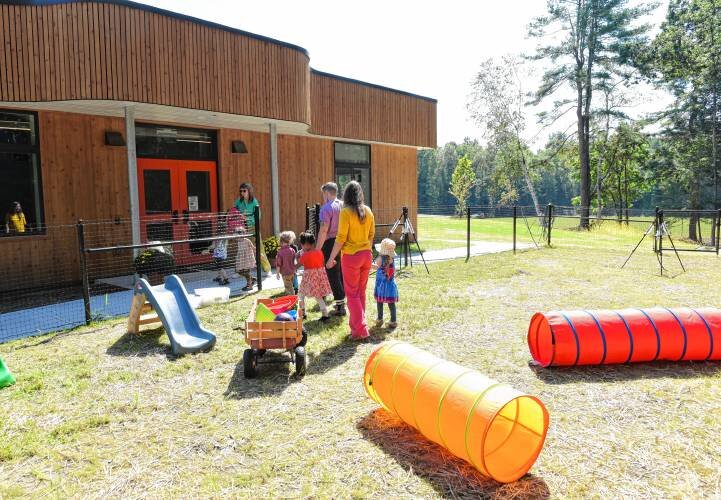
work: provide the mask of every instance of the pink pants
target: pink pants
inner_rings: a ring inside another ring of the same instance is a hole
[[[358,339],[365,338],[369,336],[367,325],[365,318],[366,288],[372,260],[372,254],[370,250],[365,250],[354,254],[344,254],[341,259],[341,263],[344,287],[349,315],[349,324],[352,337]]]

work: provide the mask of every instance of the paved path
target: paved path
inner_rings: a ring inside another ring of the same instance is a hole
[[[432,250],[424,252],[423,256],[426,262],[438,262],[462,258],[465,259],[467,255],[467,248],[464,246],[438,250]],[[480,243],[472,243],[471,248],[471,256],[475,256],[512,251],[513,247],[512,243],[494,242],[482,242]],[[517,244],[517,250],[523,250],[532,249],[536,246],[532,244]],[[413,264],[422,263],[420,254],[415,251],[412,255]]]

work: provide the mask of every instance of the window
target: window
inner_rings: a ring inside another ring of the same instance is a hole
[[[2,223],[0,234],[4,236],[21,236],[35,234],[44,229],[44,218],[37,124],[37,115],[33,113],[0,110],[0,179],[0,209],[2,213]],[[24,220],[14,209],[15,202],[20,204]]]
[[[199,160],[216,160],[216,131],[200,129],[192,129],[164,126],[137,124],[136,129],[136,144],[137,156],[144,158]]]
[[[336,182],[342,192],[346,184],[352,180],[359,182],[363,188],[366,204],[371,206],[372,194],[371,174],[370,145],[365,144],[345,143],[336,142],[334,145],[334,152],[335,172]]]

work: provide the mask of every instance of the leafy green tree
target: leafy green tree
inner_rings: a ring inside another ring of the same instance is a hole
[[[532,59],[543,60],[552,65],[545,72],[540,86],[535,95],[535,102],[561,94],[554,102],[552,111],[544,119],[558,120],[575,108],[580,174],[581,227],[587,227],[590,202],[590,164],[591,120],[594,90],[602,73],[614,72],[621,73],[629,69],[631,57],[645,41],[648,26],[639,22],[640,18],[650,11],[650,7],[643,4],[632,6],[630,0],[547,0],[547,15],[535,19],[530,25],[529,35],[542,41]],[[570,88],[575,92],[575,99],[565,98],[562,90]]]
[[[532,178],[527,145],[523,135],[526,127],[525,106],[525,94],[522,84],[522,65],[515,57],[505,56],[499,62],[491,58],[482,62],[479,71],[473,80],[471,98],[467,106],[475,122],[485,129],[487,137],[492,147],[497,150],[498,167],[503,167],[509,178],[505,184],[512,184],[516,175],[520,174],[526,183],[526,187],[538,215],[542,213]],[[516,201],[518,196],[514,189],[513,199],[506,199],[505,202]]]
[[[663,149],[669,154],[668,161],[675,168],[667,172],[687,187],[689,209],[701,209],[704,205],[704,186],[709,180],[712,187],[711,206],[719,209],[718,147],[719,117],[719,72],[721,68],[721,5],[719,0],[670,0],[667,15],[660,32],[639,62],[639,66],[674,95],[675,101],[673,106],[662,114],[665,121],[664,140],[668,142]],[[696,223],[693,219],[689,225],[689,238],[697,240]]]
[[[609,204],[615,207],[618,220],[629,223],[629,209],[633,207],[635,201],[641,198],[651,187],[652,174],[647,169],[651,154],[651,148],[647,137],[637,127],[623,122],[612,134],[605,149],[605,153],[601,162],[603,175],[608,186],[605,192]]]
[[[456,208],[459,216],[465,213],[467,205],[467,201],[472,189],[476,183],[476,174],[472,167],[472,161],[468,156],[464,156],[459,159],[453,172],[449,191],[457,201]]]

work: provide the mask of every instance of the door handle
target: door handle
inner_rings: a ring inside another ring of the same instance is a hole
[[[172,212],[171,219],[174,224],[176,224],[178,221],[178,212],[177,210],[173,210]]]
[[[188,223],[189,219],[189,214],[188,210],[183,210],[183,223],[186,224]]]

